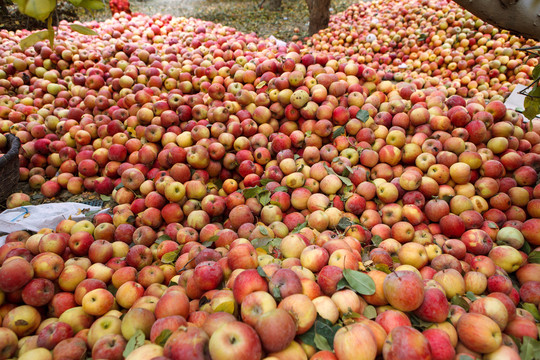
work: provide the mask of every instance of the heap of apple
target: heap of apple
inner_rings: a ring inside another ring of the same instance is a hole
[[[330,26],[307,40],[306,44],[316,50],[327,51],[337,58],[347,57],[378,70],[381,76],[399,81],[408,78],[417,78],[421,81],[446,87],[451,95],[456,94],[465,97],[472,97],[479,92],[490,98],[502,96],[513,90],[516,84],[528,85],[528,79],[538,60],[526,59],[526,54],[518,49],[536,45],[535,41],[513,36],[477,18],[452,1],[430,0],[416,0],[404,2],[397,0],[380,0],[367,2],[359,2],[342,13],[332,17]]]
[[[116,203],[110,214],[96,214],[78,222],[68,219],[36,233],[21,231],[10,233],[0,251],[0,359],[213,359],[321,360],[326,359],[518,359],[537,347],[540,296],[539,261],[540,233],[540,120],[529,121],[497,99],[486,100],[481,91],[468,98],[453,94],[436,74],[391,83],[378,69],[341,56],[292,43],[283,46],[218,25],[194,19],[120,14],[103,23],[90,23],[100,37],[75,36],[62,24],[54,50],[43,41],[23,50],[18,43],[28,32],[0,33],[0,150],[5,149],[5,132],[21,138],[20,179],[47,197],[93,190]],[[7,200],[8,209],[30,202],[29,194],[16,193]],[[417,49],[421,57],[429,49]]]

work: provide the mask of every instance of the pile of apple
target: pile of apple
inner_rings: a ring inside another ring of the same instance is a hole
[[[399,81],[410,77],[448,88],[450,95],[457,94],[464,97],[472,97],[479,92],[490,98],[500,95],[504,95],[513,90],[516,84],[528,85],[528,79],[538,60],[527,59],[525,53],[516,49],[537,45],[535,41],[511,35],[477,18],[452,1],[442,0],[416,0],[404,2],[397,0],[378,0],[367,2],[359,2],[342,13],[332,17],[330,26],[307,40],[306,44],[316,50],[327,51],[337,58],[347,57],[378,70],[382,76]]]
[[[86,221],[63,220],[58,226],[35,233],[20,231],[9,234],[0,252],[0,359],[214,359],[320,360],[327,359],[518,359],[537,348],[540,295],[540,120],[529,122],[495,98],[487,102],[482,89],[469,98],[454,94],[441,73],[392,82],[374,66],[363,65],[358,57],[346,57],[293,43],[283,46],[230,28],[194,19],[118,14],[103,23],[90,23],[99,37],[76,36],[62,24],[54,50],[44,41],[22,51],[19,42],[28,32],[0,32],[0,150],[5,150],[5,132],[21,139],[20,179],[50,199],[65,191],[75,194],[93,190],[116,203],[110,214],[89,215]],[[7,208],[17,207],[31,200],[28,194],[16,193],[7,200]],[[418,49],[419,57],[431,52],[430,48]]]

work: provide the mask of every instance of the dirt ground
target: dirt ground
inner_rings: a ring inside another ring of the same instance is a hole
[[[139,12],[151,15],[159,13],[177,16],[192,17],[224,24],[235,28],[246,33],[254,32],[263,37],[267,37],[271,35],[284,40],[290,40],[295,34],[301,38],[307,36],[309,14],[305,0],[283,0],[282,11],[270,11],[259,6],[262,0],[130,0],[132,12]],[[331,14],[343,11],[352,4],[360,0],[333,0],[331,4]],[[102,20],[110,16],[110,9],[96,13],[96,19]],[[81,19],[90,19],[90,13],[81,14]]]

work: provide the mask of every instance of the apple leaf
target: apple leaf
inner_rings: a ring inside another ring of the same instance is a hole
[[[374,245],[378,247],[379,245],[383,240],[379,235],[376,235],[372,236],[371,240]]]
[[[265,186],[269,183],[274,182],[274,180],[266,178],[260,180],[260,184],[263,186]]]
[[[422,331],[428,328],[433,325],[433,323],[424,321],[417,316],[413,314],[409,314],[412,326],[417,329],[421,331]]]
[[[332,351],[332,349],[329,344],[327,339],[323,336],[320,334],[316,333],[314,337],[314,342],[317,349],[321,350]]]
[[[17,4],[18,8],[21,13],[40,21],[45,21],[49,16],[56,8],[56,0],[13,0],[14,3]]]
[[[263,249],[268,250],[268,246],[273,239],[268,237],[265,237],[261,238],[256,238],[251,241],[252,246],[256,249],[258,248],[262,248]]]
[[[533,68],[532,73],[532,78],[534,79],[538,79],[536,78],[540,77],[540,65],[537,65]]]
[[[340,126],[334,131],[332,137],[333,139],[337,138],[337,137],[345,134],[345,128],[344,126]]]
[[[82,0],[68,0],[69,2],[75,6],[79,6]]]
[[[265,273],[264,269],[260,266],[258,266],[257,269],[258,274],[262,277],[268,279],[269,279],[268,275]]]
[[[70,24],[69,27],[74,31],[84,35],[91,35],[95,36],[99,34],[95,31],[85,26],[80,25],[76,24]]]
[[[277,302],[280,302],[282,298],[281,296],[281,292],[279,286],[276,286],[272,288],[272,294],[274,298],[275,298]]]
[[[161,261],[164,264],[171,264],[175,262],[180,254],[181,249],[176,249],[178,250],[172,251],[167,253],[162,256]]]
[[[135,333],[129,340],[127,344],[123,353],[124,358],[127,358],[131,352],[145,344],[145,335],[143,331],[139,329]]]
[[[172,334],[172,332],[170,329],[166,329],[162,331],[155,340],[154,342],[159,345],[163,347],[168,339]]]
[[[457,295],[456,295],[451,298],[451,304],[460,306],[461,307],[468,312],[469,310],[469,305],[466,300],[464,300],[461,296]]]
[[[103,194],[101,194],[100,197],[101,200],[105,202],[107,202],[111,200],[111,197]]]
[[[261,204],[261,205],[265,206],[270,203],[270,200],[271,194],[269,190],[264,190],[258,194],[258,199]]]
[[[477,299],[476,295],[472,292],[471,291],[467,291],[465,295],[469,300],[474,301]]]
[[[228,300],[230,301],[225,301],[216,306],[216,308],[212,311],[215,312],[226,312],[232,314],[234,314],[235,310],[235,301],[233,300]]]
[[[377,264],[375,264],[374,268],[377,270],[384,272],[388,274],[390,274],[392,272],[387,264],[379,263]]]
[[[79,6],[89,10],[100,10],[104,8],[105,7],[103,1],[99,0],[82,0],[79,5]]]
[[[121,181],[114,189],[116,190],[120,190],[119,189],[124,187],[124,185]]]
[[[162,243],[163,241],[172,240],[168,235],[164,234],[160,236],[156,239],[155,243],[158,244]]]
[[[261,81],[256,85],[256,89],[260,89],[266,85],[267,84],[266,81]]]
[[[344,269],[343,272],[344,279],[346,280],[350,287],[358,293],[362,295],[373,295],[376,289],[373,279],[366,274],[359,271],[348,269]]]
[[[292,233],[297,233],[304,228],[307,227],[308,223],[306,220],[305,222],[298,225],[293,229]]]
[[[342,217],[336,226],[339,230],[344,231],[349,227],[355,224],[353,223],[355,222],[351,221],[348,217]]]
[[[365,123],[369,118],[369,112],[366,110],[359,110],[356,114],[356,118],[361,121]]]
[[[524,360],[540,360],[540,341],[527,336],[523,337],[523,342],[521,346],[520,358]]]
[[[457,360],[475,360],[475,358],[467,354],[460,354]]]
[[[268,236],[269,234],[267,228],[264,226],[260,225],[258,228],[262,235]]]
[[[523,245],[520,249],[520,250],[529,255],[530,254],[532,249],[531,249],[530,245],[526,240]]]
[[[48,38],[48,30],[43,30],[34,33],[24,38],[20,43],[21,48],[24,50],[38,42],[44,40]]]
[[[377,312],[374,306],[370,305],[369,305],[364,309],[363,314],[364,316],[371,320],[375,319],[377,316]]]
[[[533,263],[540,264],[540,251],[532,251],[529,255],[528,257],[528,261],[529,263]]]
[[[288,192],[288,187],[284,186],[279,186],[274,189],[274,192]]]
[[[540,314],[538,310],[537,306],[531,303],[525,303],[522,305],[523,309],[527,310],[528,312],[532,314],[536,321],[540,322]]]

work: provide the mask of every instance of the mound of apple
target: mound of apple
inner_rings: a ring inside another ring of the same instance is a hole
[[[417,81],[445,86],[450,95],[457,94],[464,97],[472,97],[479,93],[483,94],[486,98],[499,98],[515,88],[516,84],[528,85],[528,79],[537,61],[526,58],[526,54],[518,49],[536,45],[535,41],[511,35],[479,19],[452,1],[440,0],[416,0],[404,2],[397,0],[377,0],[355,4],[342,13],[332,17],[329,26],[305,41],[306,45],[316,50],[328,52],[338,59],[346,57],[376,69],[381,77],[398,81],[411,77]]]
[[[453,46],[422,45],[413,51],[421,62],[420,71],[391,83],[380,65],[389,48],[367,67],[359,49],[349,58],[314,43],[324,32],[311,38],[312,47],[293,43],[283,46],[215,24],[194,19],[120,14],[102,23],[90,23],[100,36],[73,35],[62,22],[54,50],[43,40],[23,50],[19,42],[28,33],[0,31],[0,150],[5,149],[5,132],[21,138],[20,177],[35,191],[48,198],[93,191],[114,204],[110,214],[87,214],[87,221],[66,220],[36,233],[21,231],[10,233],[0,251],[0,359],[236,359],[240,360],[459,359],[531,359],[538,346],[540,290],[540,121],[527,122],[520,113],[509,109],[495,95],[504,90],[490,83],[527,79],[536,59],[524,65],[517,52],[508,55],[519,64],[502,77],[501,64],[487,74],[484,61],[473,64],[462,44],[445,56],[456,57],[458,73],[448,66],[442,73],[438,57]],[[468,40],[472,53],[483,50],[491,63],[499,47],[518,48],[523,41],[487,27],[473,50],[472,31],[457,32],[457,26],[472,30],[477,24],[446,12],[447,5],[436,9],[430,21],[439,21],[426,42],[435,45],[443,38],[443,14],[458,40]],[[407,35],[413,25],[397,30],[383,17],[375,28],[382,38]],[[6,202],[9,209],[33,200],[29,194],[15,193]],[[471,92],[472,73],[480,87],[480,76],[489,77],[490,87]],[[428,1],[418,14],[401,14],[410,21],[439,3]],[[338,38],[347,41],[348,28],[339,25]],[[448,77],[461,80],[458,87],[443,80]],[[356,13],[364,4],[352,7],[345,17]],[[374,47],[357,38],[354,43]]]

